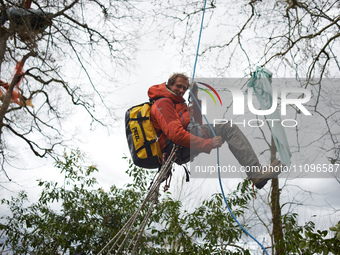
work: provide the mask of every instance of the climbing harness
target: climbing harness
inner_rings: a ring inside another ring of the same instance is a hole
[[[154,205],[158,203],[158,199],[160,186],[163,181],[167,180],[171,173],[172,166],[176,159],[176,152],[178,147],[174,144],[172,150],[166,161],[162,166],[155,181],[152,184],[147,195],[142,203],[135,213],[131,217],[125,224],[121,230],[107,243],[97,255],[101,254],[107,249],[109,249],[107,254],[111,254],[111,252],[116,246],[117,248],[114,254],[128,254],[132,255],[136,253],[138,245],[141,239],[149,217],[150,217]],[[142,222],[140,226],[137,231],[133,234],[132,228],[138,216],[143,208],[149,202],[150,202],[148,210],[144,217]],[[124,245],[128,240],[130,235],[132,238],[127,248],[124,251]],[[132,246],[131,254],[129,251]],[[123,238],[121,242],[118,241]]]

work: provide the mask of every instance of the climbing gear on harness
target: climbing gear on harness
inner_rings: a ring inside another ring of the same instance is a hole
[[[152,103],[147,102],[132,107],[127,110],[125,116],[125,121],[126,135],[130,152],[133,160],[134,164],[140,167],[147,168],[159,168],[161,165],[162,156],[162,152],[158,140],[159,134],[157,134],[155,129],[151,121],[150,116]]]

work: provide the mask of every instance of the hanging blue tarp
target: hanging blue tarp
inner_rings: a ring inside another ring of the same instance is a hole
[[[270,71],[264,68],[257,67],[255,72],[254,72],[250,81],[248,84],[248,87],[252,87],[262,110],[266,110],[271,109],[273,103],[272,74]],[[277,109],[272,113],[264,116],[267,119],[278,119],[279,121],[270,122],[270,127],[272,136],[274,141],[282,163],[290,167],[291,161],[291,155],[288,142],[285,131],[281,123],[281,119],[279,111]]]

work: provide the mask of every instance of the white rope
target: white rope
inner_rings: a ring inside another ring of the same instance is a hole
[[[154,205],[158,203],[159,190],[161,183],[167,179],[171,175],[171,171],[172,165],[176,157],[177,147],[174,145],[170,154],[168,158],[161,168],[156,179],[150,188],[150,189],[144,200],[140,206],[136,211],[125,224],[122,228],[102,249],[97,255],[101,255],[114,241],[114,243],[109,250],[108,255],[113,249],[118,243],[121,238],[125,232],[125,237],[119,246],[115,254],[118,254],[122,249],[130,233],[130,231],[142,209],[148,201],[151,201],[148,211],[143,220],[140,227],[135,234],[130,242],[130,243],[125,252],[126,255],[132,245],[134,241],[138,234],[138,237],[133,247],[132,253],[133,255],[136,251],[139,243],[142,237],[148,219],[151,214],[152,209]]]

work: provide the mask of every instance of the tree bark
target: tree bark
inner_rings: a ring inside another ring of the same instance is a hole
[[[281,215],[280,198],[279,180],[278,178],[274,178],[271,185],[272,189],[271,194],[271,211],[272,213],[273,231],[272,233],[274,237],[274,254],[279,255],[279,254],[283,254],[284,251],[283,232]],[[276,155],[277,149],[274,142],[273,138],[272,137],[271,146],[271,162],[272,162],[276,159]]]
[[[5,27],[0,27],[0,76],[1,74],[1,68],[4,57],[6,50],[6,44],[8,37],[9,39],[9,34]]]

